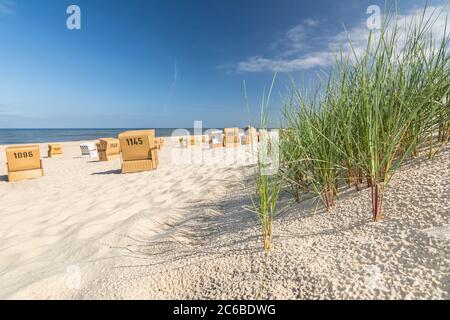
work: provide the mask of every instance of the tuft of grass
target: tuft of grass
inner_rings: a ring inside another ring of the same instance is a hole
[[[257,215],[261,226],[261,239],[264,251],[267,256],[272,248],[273,232],[273,225],[274,219],[278,211],[278,204],[280,193],[282,189],[282,184],[277,172],[273,172],[270,168],[274,165],[273,161],[279,159],[271,159],[270,156],[274,152],[273,148],[278,148],[278,139],[274,139],[273,135],[268,132],[268,111],[270,99],[276,78],[276,73],[274,76],[267,97],[264,90],[261,106],[260,133],[261,142],[255,145],[251,144],[252,150],[252,154],[256,154],[256,163],[254,175],[254,185],[256,189],[256,194],[250,193],[250,197],[252,205],[251,211]],[[249,111],[250,109],[248,103],[247,92],[244,81],[245,97]]]

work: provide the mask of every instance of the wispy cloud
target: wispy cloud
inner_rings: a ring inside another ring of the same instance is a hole
[[[365,50],[370,32],[366,25],[366,20],[361,21],[357,26],[341,32],[325,37],[318,38],[311,35],[313,30],[320,25],[320,21],[316,20],[308,19],[288,30],[283,38],[271,45],[271,49],[280,51],[271,57],[257,56],[250,57],[245,60],[231,65],[236,72],[272,72],[276,71],[283,72],[292,72],[321,67],[329,66],[333,61],[337,53],[342,50],[344,55],[350,58],[361,55]],[[428,32],[433,35],[436,40],[442,39],[445,31],[450,32],[447,19],[449,15],[449,6],[432,6],[427,8],[425,15],[425,21],[432,16],[433,25]],[[414,8],[410,10],[405,14],[395,16],[391,22],[390,27],[397,25],[398,29],[400,47],[405,43],[407,31],[411,21],[419,21],[423,13],[423,9]],[[348,45],[350,39],[352,46]]]
[[[0,15],[9,15],[14,13],[15,9],[15,2],[12,0],[0,0]]]
[[[168,114],[167,113],[167,109],[171,101],[175,88],[176,84],[178,80],[178,64],[176,59],[175,58],[174,65],[174,73],[172,82],[169,88],[169,90],[164,107],[164,115]]]
[[[237,63],[237,70],[241,72],[250,72],[273,71],[287,72],[296,71],[300,70],[307,69],[319,66],[327,66],[332,56],[329,52],[317,52],[307,56],[306,55],[299,58],[293,59],[271,59],[260,57],[251,57],[245,61]]]
[[[306,19],[306,20],[290,29],[285,33],[284,37],[270,45],[269,50],[277,52],[277,57],[288,57],[292,55],[297,54],[304,51],[312,48],[310,41],[308,41],[311,36],[320,22],[319,20],[311,19]]]

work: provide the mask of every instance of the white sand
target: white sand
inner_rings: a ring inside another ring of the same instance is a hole
[[[208,161],[213,154],[223,159],[220,164],[182,164],[171,161],[171,147],[164,148],[161,157],[161,167],[155,171],[126,175],[119,174],[120,161],[101,163],[79,158],[79,143],[65,143],[64,158],[44,159],[45,178],[11,184],[0,179],[0,298],[49,299],[90,299],[271,298],[279,299],[406,298],[450,298],[450,243],[447,238],[430,234],[430,228],[440,228],[438,234],[444,233],[450,222],[450,148],[430,162],[420,159],[402,168],[387,190],[385,210],[386,220],[377,224],[370,222],[370,191],[365,190],[357,194],[351,191],[342,196],[335,209],[329,214],[320,210],[314,215],[315,203],[312,199],[293,206],[275,222],[274,249],[266,261],[261,251],[256,218],[241,207],[248,204],[241,167],[228,164],[220,150],[202,152]],[[4,149],[0,147],[0,176],[5,174]]]

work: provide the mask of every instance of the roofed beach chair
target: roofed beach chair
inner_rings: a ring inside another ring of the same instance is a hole
[[[63,149],[61,144],[49,144],[48,147],[48,156],[49,158],[56,157],[61,157],[63,154]]]
[[[120,158],[120,144],[119,139],[113,138],[102,138],[104,139],[99,139],[99,143],[96,144],[100,161],[106,161],[115,160]]]
[[[161,148],[165,146],[165,140],[162,138],[156,138],[156,145],[159,151],[160,149],[161,151]]]
[[[193,147],[196,146],[202,146],[204,138],[203,136],[197,135],[192,135],[188,137],[189,142],[189,146]]]
[[[98,158],[98,153],[97,148],[95,143],[85,143],[80,145],[81,153],[83,158],[88,158],[86,157],[94,158]]]
[[[197,140],[196,136],[192,135],[189,138],[189,146],[196,146],[197,142]]]
[[[40,156],[40,149],[38,145],[32,145],[28,146],[24,146],[10,147],[6,148],[6,152],[8,175],[8,181],[11,182],[28,179],[34,179],[43,176],[44,174],[42,163]]]
[[[223,145],[223,131],[219,130],[215,130],[210,132],[209,133],[209,143],[211,148],[215,148],[222,147]]]
[[[202,135],[201,138],[201,144],[202,148],[209,148],[209,136],[207,135]]]
[[[188,138],[184,137],[180,137],[178,140],[180,145],[180,148],[187,148],[188,146]]]
[[[157,144],[159,144],[160,140],[155,138],[155,130],[151,129],[152,130],[139,130],[127,131],[119,134],[119,138],[121,147],[122,161],[122,165],[121,167],[122,173],[132,173],[157,169],[159,165],[159,158],[158,154],[159,150]]]
[[[246,145],[255,144],[258,142],[258,134],[257,129],[251,126],[247,126],[244,131],[244,135],[242,144]]]
[[[224,147],[236,147],[240,145],[240,141],[239,128],[225,128],[224,131]]]

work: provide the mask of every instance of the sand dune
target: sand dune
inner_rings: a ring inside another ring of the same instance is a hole
[[[255,217],[242,207],[249,204],[243,184],[243,171],[240,165],[225,161],[230,157],[230,150],[199,150],[197,155],[205,160],[222,159],[208,164],[203,161],[191,164],[175,161],[172,152],[184,152],[177,148],[166,147],[161,153],[161,167],[156,171],[125,175],[119,174],[120,161],[101,163],[79,158],[78,143],[65,143],[64,147],[65,157],[60,159],[44,159],[45,178],[11,184],[0,180],[1,209],[0,220],[0,298],[47,299],[124,299],[273,298],[277,299],[408,298],[449,298],[450,246],[445,236],[450,222],[450,149],[446,150],[433,161],[421,159],[405,165],[393,180],[386,195],[386,221],[377,224],[370,221],[370,193],[367,189],[357,194],[351,191],[344,194],[331,214],[318,210],[313,199],[292,206],[276,220],[274,249],[267,259],[262,254],[258,234],[259,229]],[[0,176],[5,174],[4,158],[0,158]]]

